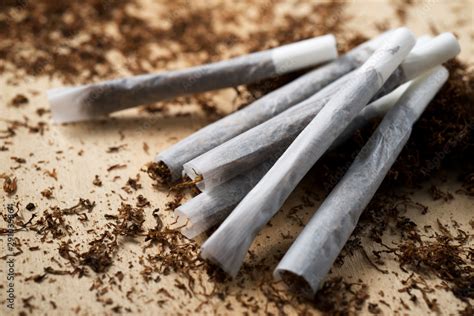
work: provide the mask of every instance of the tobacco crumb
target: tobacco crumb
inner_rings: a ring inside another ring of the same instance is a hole
[[[106,153],[114,153],[118,152],[122,149],[126,148],[128,146],[125,144],[121,144],[123,145],[109,147],[106,151]]]
[[[40,192],[42,196],[48,199],[52,198],[53,197],[53,193],[51,188],[46,188],[48,189],[45,189]]]
[[[147,173],[150,178],[156,182],[155,186],[160,187],[171,182],[171,173],[169,169],[164,162],[160,161],[161,162],[152,162],[147,164]]]
[[[149,154],[149,145],[145,142],[143,142],[143,149],[146,154]]]
[[[10,102],[11,105],[15,107],[19,107],[28,103],[29,101],[27,97],[21,94],[17,94]]]
[[[44,114],[49,113],[50,113],[50,110],[45,108],[39,108],[36,110],[36,114],[40,117],[42,117]]]
[[[453,195],[449,192],[444,192],[440,190],[437,186],[433,185],[432,185],[429,190],[430,193],[433,200],[439,200],[441,199],[445,201],[446,202],[451,200],[454,199]]]
[[[142,186],[139,182],[140,180],[140,176],[138,173],[135,178],[129,178],[127,181],[126,185],[133,189],[133,190],[137,191],[137,190],[142,188]]]
[[[56,169],[54,167],[53,170],[49,171],[49,170],[44,171],[44,175],[45,174],[50,177],[56,180],[56,181],[58,180],[57,173]]]
[[[30,202],[26,205],[26,209],[29,211],[33,211],[36,207],[34,203]]]
[[[14,157],[10,157],[11,159],[20,164],[22,164],[26,163],[26,159],[18,157],[12,156]]]
[[[139,195],[137,198],[137,201],[136,206],[139,207],[144,208],[142,207],[147,207],[151,206],[151,204],[143,195]]]
[[[102,186],[102,182],[99,177],[99,175],[95,175],[94,179],[92,183],[93,183],[93,185],[100,187]]]
[[[9,195],[10,195],[14,194],[17,190],[17,182],[16,177],[10,178],[11,177],[4,175],[6,174],[1,174],[0,177],[4,179],[3,188],[4,192],[5,192]]]
[[[316,295],[314,302],[317,308],[324,312],[334,315],[347,315],[360,313],[366,301],[369,297],[368,292],[368,286],[362,283],[349,283],[338,277],[334,277],[326,281]]]
[[[124,164],[115,164],[107,168],[108,173],[109,172],[116,169],[121,169],[126,167],[126,165]]]
[[[379,308],[378,304],[374,303],[369,303],[368,306],[368,311],[373,314],[382,314],[382,310]]]

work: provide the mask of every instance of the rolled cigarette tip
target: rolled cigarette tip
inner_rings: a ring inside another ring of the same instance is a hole
[[[403,62],[402,66],[406,76],[409,80],[413,79],[422,74],[426,71],[453,58],[460,53],[461,48],[455,36],[451,33],[442,33],[424,44],[416,46]]]
[[[206,193],[202,193],[175,209],[174,214],[185,221],[181,233],[190,240],[194,238],[221,221],[228,213],[225,209],[221,210],[216,210],[215,204],[212,197]]]
[[[84,99],[88,94],[88,86],[80,86],[78,87],[68,87],[51,89],[47,91],[47,97],[50,104],[53,122],[58,124],[72,122],[81,120],[94,119],[89,114],[81,109],[81,105],[84,101]]]
[[[391,32],[389,37],[384,45],[374,53],[366,63],[359,68],[359,72],[362,73],[369,71],[371,69],[376,69],[380,77],[380,87],[384,83],[412,49],[416,43],[416,39],[413,33],[407,27],[401,27]],[[387,61],[382,63],[381,61]]]
[[[272,58],[277,74],[282,74],[296,70],[306,68],[310,66],[320,64],[337,58],[338,56],[336,41],[334,35],[330,34],[328,35],[322,36],[301,41],[272,49]]]

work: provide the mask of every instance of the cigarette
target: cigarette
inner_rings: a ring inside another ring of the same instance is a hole
[[[249,54],[228,60],[190,68],[156,74],[149,74],[136,76],[80,86],[54,89],[48,91],[48,98],[51,105],[52,115],[54,122],[59,123],[71,122],[99,118],[116,111],[140,105],[161,101],[179,96],[246,84],[301,69],[311,67],[335,59],[337,55],[336,42],[333,35],[325,35],[263,51]]]
[[[183,165],[187,162],[236,136],[284,111],[314,94],[330,83],[356,68],[366,61],[376,48],[380,46],[384,39],[388,36],[389,31],[379,36],[358,46],[343,56],[304,75],[276,90],[262,97],[246,107],[227,116],[199,130],[157,155],[155,159],[158,163],[162,163],[169,171],[169,181],[173,182],[182,176]]]
[[[175,209],[175,215],[184,218],[189,222],[180,230],[187,238],[192,239],[204,232],[213,226],[222,222],[230,213],[233,209],[258,182],[273,165],[284,150],[284,148],[275,154],[272,158],[268,159],[256,167],[245,173],[237,176],[222,184],[202,193]],[[341,144],[358,129],[367,124],[371,119],[382,116],[392,108],[407,88],[409,87],[409,82],[398,88],[394,91],[378,100],[374,101],[362,110],[335,142],[335,144]]]
[[[279,157],[276,157],[269,159],[246,173],[233,178],[229,181],[218,186],[209,191],[203,192],[198,195],[179,207],[175,209],[175,215],[188,219],[189,223],[180,230],[187,238],[192,239],[204,232],[213,226],[222,222],[230,213],[233,209],[245,196],[265,174]]]
[[[327,86],[316,94],[263,123],[252,128],[188,162],[183,166],[185,174],[194,179],[199,176],[204,179],[196,185],[204,191],[223,183],[243,172],[256,166],[281,147],[288,146],[311,120],[324,106],[331,96],[353,81],[353,73],[350,73]],[[419,75],[433,67],[433,62],[436,61],[440,64],[454,57],[460,51],[459,44],[453,35],[449,33],[445,33],[416,46],[407,57],[408,63],[403,62],[395,71],[372,99],[376,100],[389,93],[402,84],[412,80],[414,75]],[[421,66],[413,62],[414,58],[410,56],[417,56],[416,60],[420,60]],[[431,62],[424,62],[423,55]]]
[[[380,98],[363,108],[357,116],[350,123],[343,132],[334,142],[329,149],[333,149],[339,146],[345,142],[359,129],[368,124],[368,122],[375,118],[384,116],[397,102],[403,94],[413,82],[411,81],[400,86],[390,93]]]
[[[274,272],[275,278],[281,279],[292,289],[310,297],[314,296],[355,227],[361,214],[373,196],[409,138],[413,125],[422,113],[428,104],[446,81],[449,75],[445,68],[439,66],[416,80],[407,90],[396,105],[387,113],[382,122],[358,155],[342,179],[332,191],[322,204],[280,262]]]
[[[237,206],[221,225],[203,245],[201,251],[202,257],[216,263],[228,274],[235,277],[252,242],[256,235],[278,210],[289,195],[307,172],[322,155],[382,86],[387,79],[408,54],[415,44],[415,38],[407,28],[399,28],[393,32],[382,47],[376,50],[372,56],[354,73],[351,81],[329,100],[325,106],[299,135],[265,175]]]

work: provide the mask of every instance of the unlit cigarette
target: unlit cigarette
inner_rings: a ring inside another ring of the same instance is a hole
[[[351,81],[332,98],[293,142],[267,173],[239,204],[207,241],[202,245],[201,256],[216,263],[226,272],[232,276],[236,275],[251,244],[256,235],[278,210],[289,195],[307,172],[329,147],[332,142],[339,136],[352,120],[377,92],[391,74],[408,54],[415,44],[415,38],[407,28],[400,28],[393,32],[387,42],[372,55],[354,74]]]
[[[51,107],[53,120],[58,123],[78,121],[99,118],[113,112],[140,105],[164,100],[179,96],[251,83],[267,78],[316,65],[329,61],[337,57],[336,41],[333,35],[326,35],[259,52],[253,53],[228,60],[181,70],[171,71],[158,74],[149,74],[75,87],[53,89],[47,92]]]
[[[195,158],[183,166],[186,174],[193,179],[200,175],[203,180],[196,185],[202,190],[206,190],[225,182],[237,175],[256,166],[281,147],[287,147],[316,114],[321,110],[332,95],[353,80],[350,73],[329,85],[314,95],[267,121],[235,137],[207,152]],[[416,46],[407,57],[408,63],[403,62],[389,78],[373,99],[379,99],[400,85],[412,79],[414,75],[419,75],[433,67],[434,62],[442,63],[454,57],[460,51],[459,44],[452,34],[444,33],[425,43]],[[422,56],[426,56],[429,63],[423,61],[420,67],[411,56],[417,56],[416,60],[423,60]]]
[[[262,97],[246,107],[227,116],[199,130],[157,155],[156,161],[164,164],[169,171],[170,181],[175,181],[182,175],[183,165],[187,162],[251,128],[273,117],[314,94],[328,84],[357,67],[367,60],[388,34],[388,32],[360,45],[343,56],[304,75],[276,90]]]
[[[237,176],[226,182],[209,190],[203,192],[180,206],[175,210],[175,214],[188,220],[187,225],[180,230],[188,238],[193,238],[207,230],[213,226],[222,222],[234,208],[258,182],[273,165],[282,152],[277,152],[274,156],[249,171]],[[408,87],[407,83],[386,96],[370,104],[361,111],[354,120],[338,138],[335,143],[340,144],[343,142],[357,130],[367,124],[373,118],[383,116],[398,100],[403,93]]]
[[[380,125],[355,159],[348,171],[319,208],[278,265],[273,275],[278,279],[282,279],[287,285],[295,290],[308,296],[314,296],[355,227],[362,212],[370,201],[407,141],[412,130],[412,126],[447,79],[448,71],[439,65],[432,71],[418,79],[407,90],[396,105],[385,117]]]
[[[187,238],[193,238],[217,224],[221,223],[233,209],[257,183],[271,167],[278,157],[267,160],[249,172],[238,176],[225,183],[218,186],[209,191],[203,192],[180,206],[175,210],[175,214],[188,220],[190,222],[180,230]]]

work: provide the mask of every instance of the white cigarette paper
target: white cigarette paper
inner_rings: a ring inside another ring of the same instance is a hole
[[[140,105],[164,100],[179,96],[246,84],[285,73],[317,65],[331,60],[337,57],[336,41],[333,35],[325,35],[264,51],[241,56],[228,60],[181,70],[172,71],[156,74],[147,74],[75,87],[70,87],[48,90],[48,97],[51,107],[54,122],[58,123],[71,122],[99,118],[113,112]]]
[[[361,214],[373,196],[409,138],[413,125],[429,103],[448,78],[448,71],[439,65],[432,71],[418,79],[410,86],[393,109],[389,111],[377,129],[358,155],[342,179],[328,196],[285,255],[274,272],[275,278],[282,279],[287,285],[295,290],[308,296],[314,296],[355,227]]]
[[[188,220],[188,224],[180,230],[188,238],[192,239],[217,224],[221,223],[233,209],[258,182],[272,166],[281,153],[278,151],[275,157],[267,160],[251,170],[233,178],[223,184],[201,193],[177,208],[175,214]],[[363,109],[334,143],[330,148],[333,148],[347,140],[355,131],[364,126],[372,119],[376,117],[381,117],[392,108],[404,92],[408,88],[409,84],[408,82],[389,94],[373,102]]]
[[[281,148],[288,146],[310,121],[324,106],[332,95],[339,92],[343,88],[356,79],[350,78],[353,74],[349,73],[326,87],[311,97],[295,105],[289,109],[233,138],[184,164],[184,172],[193,179],[201,175],[203,180],[197,184],[200,189],[205,191],[229,180],[233,177],[251,169],[268,158],[267,157]],[[411,52],[372,99],[375,100],[380,98],[396,88],[433,67],[454,57],[460,50],[459,44],[453,35],[449,33],[444,33],[431,40],[423,39]],[[423,56],[430,61],[425,63]],[[420,65],[413,61],[418,59]]]
[[[170,172],[170,181],[174,181],[181,177],[184,164],[189,161],[251,128],[273,117],[314,94],[327,85],[340,77],[358,67],[369,58],[375,49],[379,47],[388,34],[387,32],[358,46],[343,56],[300,77],[280,88],[262,97],[251,104],[199,130],[157,155],[155,161],[164,163]]]
[[[386,80],[408,54],[415,44],[415,38],[407,28],[401,28],[394,31],[384,45],[378,49],[374,53],[354,74],[351,81],[336,94],[330,100],[288,148],[269,171],[239,204],[216,231],[202,246],[201,256],[216,263],[231,276],[235,276],[240,268],[246,253],[256,235],[278,210],[286,199],[306,173],[323,154],[354,118],[382,86]]]

